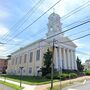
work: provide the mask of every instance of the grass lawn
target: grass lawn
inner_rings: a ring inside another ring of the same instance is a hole
[[[76,82],[78,82],[82,83],[85,79],[83,77],[82,79],[75,81],[73,81],[73,80],[61,85],[61,88],[61,89],[71,85],[75,83]],[[57,85],[53,87],[53,90],[59,90],[60,86],[60,85]],[[50,90],[50,87],[46,89],[46,90]]]
[[[38,85],[47,84],[51,82],[50,79],[43,78],[41,77],[27,76],[23,76],[22,78],[22,82],[26,84],[34,85]],[[12,80],[18,82],[20,82],[20,76],[10,75],[3,75],[0,77],[5,78],[6,76],[6,79]],[[54,80],[54,82],[58,81],[59,80]]]
[[[17,85],[6,82],[0,80],[0,84],[2,84],[6,86],[10,87],[15,90],[22,90],[24,88],[22,88]]]

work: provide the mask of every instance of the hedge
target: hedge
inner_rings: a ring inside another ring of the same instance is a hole
[[[76,78],[77,76],[77,74],[73,73],[68,73],[70,74],[64,73],[60,74],[58,73],[54,73],[53,78],[56,79],[67,80],[65,79]],[[48,74],[47,73],[46,78],[50,79],[51,78],[51,74]]]
[[[86,75],[90,75],[90,70],[86,70],[85,73]]]

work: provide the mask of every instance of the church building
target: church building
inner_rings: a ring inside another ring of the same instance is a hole
[[[64,36],[64,33],[62,33],[62,23],[60,21],[60,16],[57,14],[53,12],[49,17],[48,20],[48,31],[46,35],[48,37],[45,39],[41,39],[32,43],[33,44],[30,44],[16,51],[11,54],[11,58],[8,62],[7,74],[18,75],[20,75],[20,67],[23,67],[22,72],[23,75],[28,75],[37,76],[38,72],[43,65],[43,60],[44,62],[43,56],[45,52],[46,52],[48,48],[52,49],[53,45],[53,39],[54,41],[54,68],[58,70],[61,68],[61,69],[68,70],[77,70],[77,67],[75,55],[75,51],[77,46],[67,37]]]

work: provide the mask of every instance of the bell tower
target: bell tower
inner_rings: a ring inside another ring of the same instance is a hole
[[[60,21],[60,16],[57,14],[53,12],[49,17],[48,20],[48,25],[47,23],[48,27],[48,30],[47,37],[53,36],[54,34],[62,32],[61,26],[62,26],[61,22]],[[63,35],[62,33],[61,35]]]

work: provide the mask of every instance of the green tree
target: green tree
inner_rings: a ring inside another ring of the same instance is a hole
[[[44,76],[49,73],[51,72],[51,65],[52,53],[48,48],[47,51],[44,55],[43,57],[44,59],[44,66],[41,68],[42,72],[42,76]]]
[[[79,57],[77,57],[77,61],[76,59],[78,71],[83,71],[84,67],[82,64],[81,59],[80,61]]]

